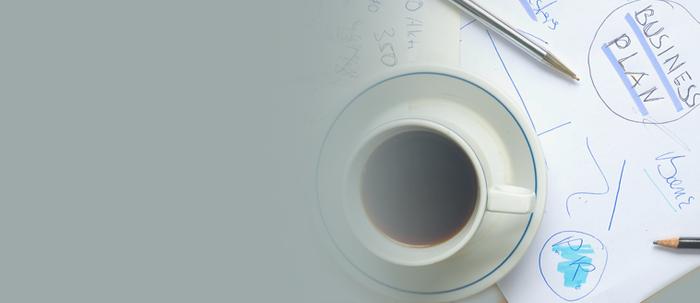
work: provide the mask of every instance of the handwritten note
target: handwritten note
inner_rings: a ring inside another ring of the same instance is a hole
[[[548,29],[552,30],[556,30],[559,23],[558,19],[550,12],[555,6],[558,1],[552,1],[546,2],[543,0],[520,0],[521,3],[525,11],[532,20],[538,22],[538,21],[545,25]]]
[[[486,78],[514,100],[539,135],[546,155],[550,180],[546,210],[541,227],[530,248],[516,269],[499,284],[509,302],[639,302],[700,264],[700,258],[687,254],[675,254],[652,246],[652,240],[679,235],[695,235],[700,229],[700,206],[696,199],[700,184],[700,153],[700,137],[696,134],[700,116],[694,112],[700,101],[700,39],[699,3],[692,1],[613,1],[498,0],[479,2],[487,8],[496,12],[532,39],[550,48],[581,76],[581,83],[574,83],[540,65],[511,45],[465,16],[461,28],[461,63],[464,69]]]
[[[345,87],[352,87],[354,81],[369,78],[404,65],[417,64],[436,64],[453,65],[459,62],[458,32],[444,29],[454,29],[459,21],[459,16],[449,2],[438,0],[404,0],[396,1],[374,0],[363,1],[329,1],[327,5],[336,7],[327,10],[341,13],[322,16],[326,18],[332,18],[334,27],[324,29],[328,38],[327,46],[335,58],[330,58],[333,69],[326,78]]]
[[[607,266],[607,251],[604,244],[597,238],[589,234],[576,231],[562,231],[551,236],[545,243],[540,251],[538,261],[539,271],[545,283],[559,297],[567,301],[576,301],[592,293],[599,284]],[[551,271],[553,267],[557,271]]]

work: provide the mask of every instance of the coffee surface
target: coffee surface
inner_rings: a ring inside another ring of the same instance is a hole
[[[468,222],[474,210],[478,195],[478,184],[474,164],[460,146],[445,136],[429,131],[420,130],[401,133],[390,138],[377,147],[370,156],[363,171],[361,186],[362,197],[365,210],[371,222],[381,231],[389,237],[406,245],[423,247],[436,245],[448,240],[458,233]]]

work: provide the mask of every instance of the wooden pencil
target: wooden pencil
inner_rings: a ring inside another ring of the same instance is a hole
[[[700,238],[696,237],[678,237],[674,238],[653,241],[653,244],[659,246],[677,249],[684,248],[700,249]]]

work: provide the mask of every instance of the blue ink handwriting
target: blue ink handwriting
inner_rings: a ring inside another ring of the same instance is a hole
[[[533,21],[537,21],[537,18],[534,13],[528,0],[522,0],[518,1],[520,2],[522,6],[525,10],[528,15]]]
[[[545,3],[544,0],[520,0],[521,5],[526,11],[529,17],[534,21],[540,21],[537,19],[542,19],[541,23],[545,25],[548,29],[552,30],[556,30],[559,24],[559,20],[553,17],[551,13],[547,9],[551,7],[559,1],[556,0]]]
[[[556,233],[547,240],[540,251],[538,260],[539,272],[545,283],[552,292],[560,298],[570,302],[582,299],[594,291],[600,282],[607,264],[608,254],[604,244],[593,235],[583,232],[570,230]]]
[[[686,192],[686,188],[682,185],[684,181],[678,177],[679,169],[677,161],[687,156],[683,155],[678,155],[673,152],[668,152],[654,158],[657,162],[656,170],[658,174],[666,183],[673,196],[673,198],[677,203],[677,207],[680,211],[685,207],[691,205],[696,198]]]
[[[587,255],[594,254],[591,245],[582,245],[583,241],[580,239],[566,241],[566,245],[562,245],[559,243],[552,245],[552,251],[560,255],[565,260],[557,264],[557,271],[564,275],[564,286],[571,288],[580,289],[582,285],[587,282],[588,273],[594,271],[595,267],[592,263],[592,259]],[[579,241],[578,246],[573,246],[569,243],[573,241]]]

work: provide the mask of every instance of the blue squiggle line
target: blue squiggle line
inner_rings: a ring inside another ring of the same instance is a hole
[[[460,30],[462,30],[476,21],[476,19],[473,19],[462,26],[461,25]]]
[[[618,183],[618,186],[612,211],[611,216],[609,221],[608,230],[609,232],[611,229],[612,223],[615,215],[616,209],[618,202],[619,195],[622,183],[622,179],[624,174],[626,164],[626,160],[624,160],[621,170]]]
[[[547,41],[541,38],[523,30],[516,30],[522,34],[524,34],[536,39],[546,44],[550,44]]]
[[[567,197],[566,202],[566,210],[569,217],[571,217],[570,209],[569,204],[572,197],[579,195],[588,195],[601,196],[607,194],[610,190],[610,186],[608,181],[595,156],[591,150],[588,137],[586,137],[586,146],[591,157],[596,167],[603,179],[605,183],[606,189],[602,192],[577,192],[573,193]]]
[[[512,77],[509,70],[504,61],[499,51],[493,38],[488,30],[485,30],[499,59],[508,77],[518,96],[523,106],[527,116],[535,132],[537,132],[537,129],[535,125],[531,115],[518,87]]]
[[[541,136],[545,134],[558,129],[567,125],[568,125],[572,123],[573,122],[569,121],[549,129],[538,134],[538,136]]]

